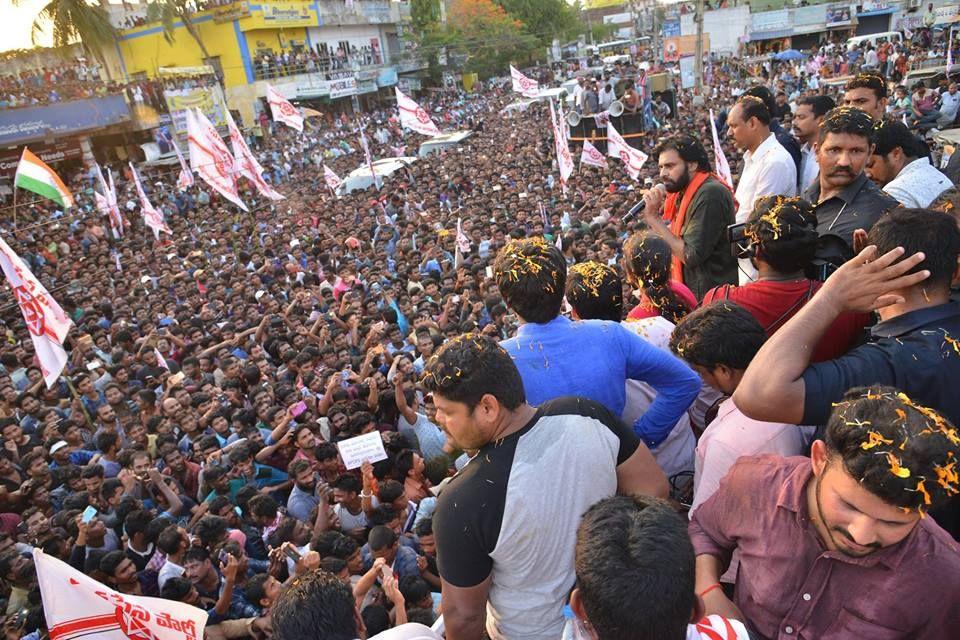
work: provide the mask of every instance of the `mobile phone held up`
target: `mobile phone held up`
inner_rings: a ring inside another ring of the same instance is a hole
[[[304,401],[300,401],[291,407],[291,415],[293,418],[297,418],[307,410],[307,406]]]

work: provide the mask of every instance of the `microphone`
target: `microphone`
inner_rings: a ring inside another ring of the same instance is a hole
[[[630,222],[645,209],[646,201],[642,199],[637,203],[621,218],[621,223],[626,224]],[[666,188],[662,183],[658,183],[653,188],[661,191],[666,192]]]

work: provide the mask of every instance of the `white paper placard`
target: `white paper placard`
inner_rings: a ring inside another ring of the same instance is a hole
[[[384,448],[382,438],[379,430],[344,440],[337,444],[341,457],[347,470],[359,468],[365,460],[373,463],[388,458],[387,454]]]

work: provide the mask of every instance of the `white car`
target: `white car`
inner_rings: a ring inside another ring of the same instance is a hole
[[[369,166],[364,163],[345,177],[337,190],[337,195],[344,195],[354,191],[366,189],[374,184],[375,180]],[[402,169],[407,168],[419,159],[416,157],[395,157],[382,159],[372,162],[375,174],[382,179]]]

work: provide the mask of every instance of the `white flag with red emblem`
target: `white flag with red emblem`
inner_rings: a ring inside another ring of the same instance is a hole
[[[332,191],[336,191],[337,188],[342,184],[342,180],[325,164],[323,165],[324,173],[324,179],[326,184]]]
[[[361,146],[371,175],[374,179],[374,184],[379,191],[381,184],[380,178],[377,174],[374,167],[372,157],[367,139],[361,128],[359,134]]]
[[[271,110],[272,116],[275,121],[281,122],[300,132],[303,131],[304,123],[304,119],[299,109],[293,105],[281,94],[269,84],[267,87],[267,97]]]
[[[0,265],[18,303],[33,344],[47,388],[51,388],[56,382],[67,362],[67,355],[62,345],[73,323],[45,288],[32,273],[29,268],[1,237],[0,240]]]
[[[589,140],[584,140],[580,160],[581,165],[585,164],[591,166],[606,169],[608,165],[606,158]]]
[[[714,159],[717,176],[725,183],[727,187],[733,190],[733,180],[731,170],[722,148],[719,138],[713,111],[711,108],[709,114],[714,152]]]
[[[94,191],[95,206],[103,215],[107,216],[110,227],[116,239],[122,238],[124,231],[124,221],[118,205],[112,175],[108,168],[108,172],[110,179],[109,186],[104,179],[100,165],[95,165],[98,181],[103,194]]]
[[[607,128],[607,138],[608,146],[607,155],[613,157],[618,158],[624,163],[624,168],[631,177],[636,181],[639,177],[642,166],[646,163],[648,158],[647,154],[630,146],[626,141],[611,123]]]
[[[170,139],[171,144],[177,156],[181,169],[177,182],[177,187],[182,190],[187,189],[195,183],[192,171],[185,159],[175,139],[172,135]]]
[[[286,197],[277,192],[263,177],[263,169],[250,150],[241,132],[230,114],[227,110],[226,119],[233,152],[239,173],[250,181],[262,195],[272,200],[282,200]]]
[[[128,163],[134,179],[135,186],[141,205],[141,210],[145,224],[153,230],[156,240],[162,232],[172,235],[172,231],[166,224],[162,215],[153,206],[148,199],[146,194],[143,189],[140,178],[132,162]]]
[[[423,135],[432,136],[438,136],[442,133],[426,111],[413,99],[401,92],[400,88],[395,88],[395,92],[399,111],[401,125]]]
[[[528,77],[511,65],[510,67],[513,90],[520,93],[525,97],[531,98],[537,96],[539,92],[539,83]]]
[[[558,121],[552,100],[550,102],[550,112],[555,142],[555,151],[561,178],[561,182],[564,188],[569,177],[572,173],[574,169],[574,163],[567,144],[565,135]]]
[[[170,368],[166,360],[158,348],[154,348],[155,357],[156,357],[158,365],[169,372]]]
[[[248,210],[240,198],[236,183],[237,166],[234,158],[211,122],[198,110],[194,112],[187,110],[188,146],[191,166],[204,181],[225,198],[243,210]]]
[[[173,600],[122,594],[113,590],[56,558],[34,548],[33,554],[49,637],[53,640],[72,640],[89,636],[100,640],[195,640],[203,638],[208,615],[203,609]]]

